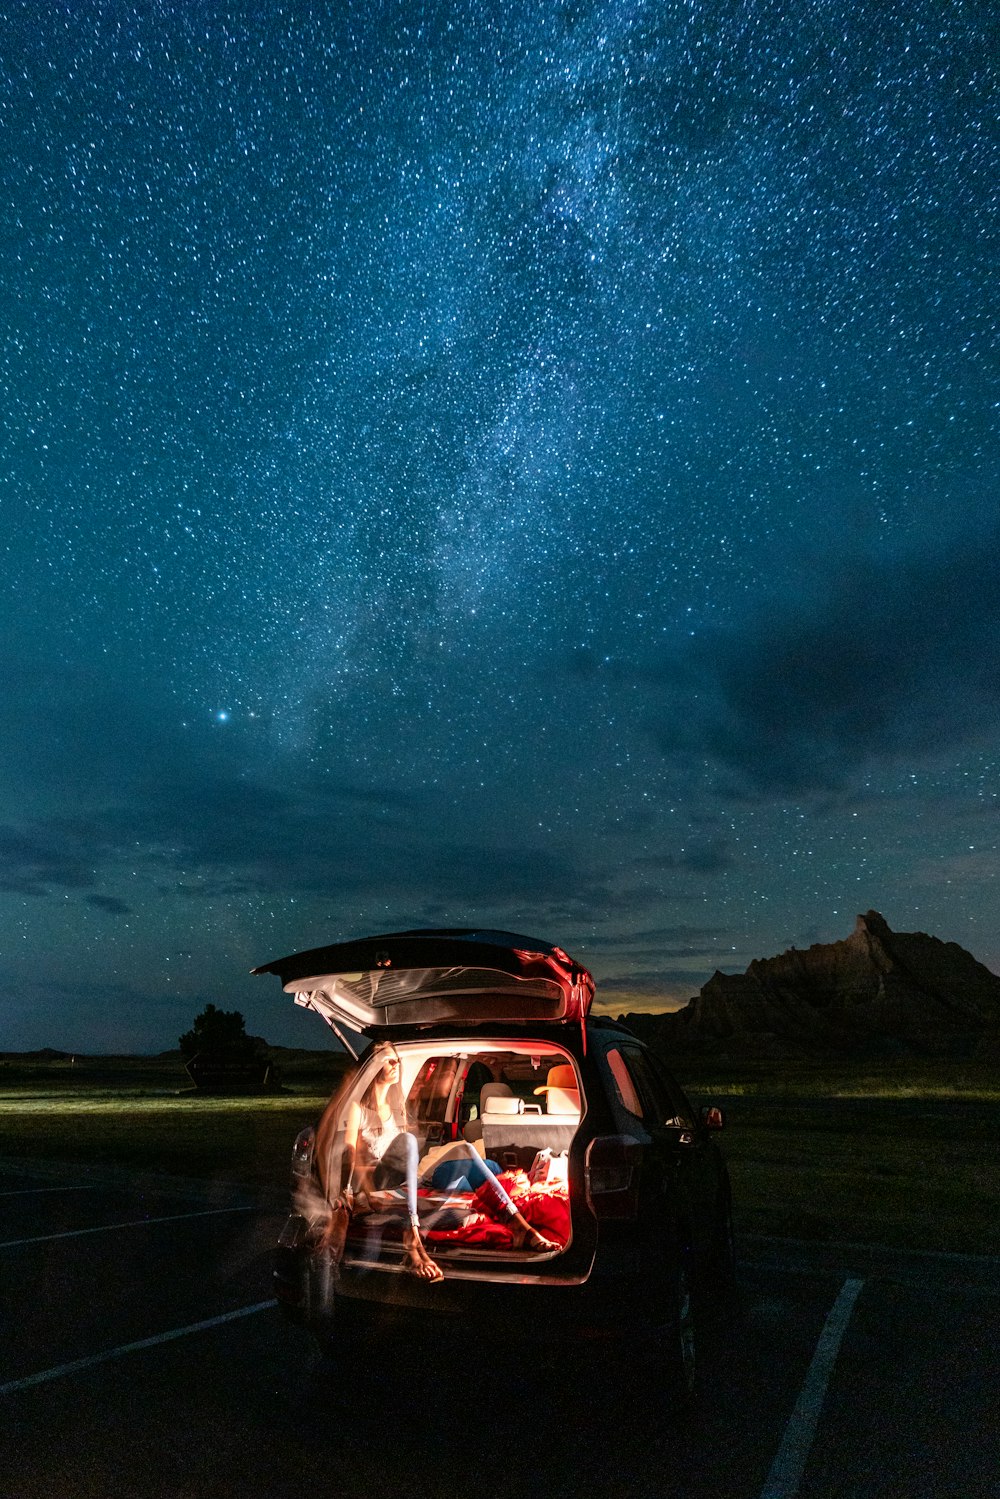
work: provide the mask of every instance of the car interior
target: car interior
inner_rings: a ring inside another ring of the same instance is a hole
[[[526,1219],[565,1247],[571,1234],[568,1192],[568,1152],[584,1108],[578,1075],[570,1056],[548,1043],[512,1042],[483,1046],[407,1043],[398,1045],[408,1130],[418,1142],[418,1207],[423,1236],[439,1252],[478,1254],[512,1250],[511,1236],[486,1176],[486,1170],[499,1181]],[[366,1259],[384,1243],[397,1244],[404,1220],[402,1187],[386,1202],[380,1193],[377,1209],[354,1216],[348,1236],[348,1249]],[[361,1096],[382,1063],[377,1056],[360,1072],[343,1105]]]

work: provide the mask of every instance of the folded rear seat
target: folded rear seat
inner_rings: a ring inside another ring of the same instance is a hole
[[[579,1124],[579,1109],[543,1113],[540,1104],[527,1103],[516,1097],[495,1096],[485,1100],[482,1113],[483,1141],[486,1157],[504,1163],[506,1155],[516,1156],[519,1164],[523,1164],[526,1157],[532,1158],[537,1150],[549,1147],[555,1155],[568,1148]]]

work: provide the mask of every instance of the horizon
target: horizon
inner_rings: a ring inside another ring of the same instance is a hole
[[[623,1020],[632,1015],[654,1016],[678,1013],[696,1002],[700,996],[700,990],[677,1005],[625,990],[612,999],[602,999],[599,988],[596,993],[592,1013],[603,1018]],[[167,1059],[182,1056],[179,1046],[171,1046],[140,1052],[89,1051],[58,1046],[51,1043],[18,1051],[0,1050],[0,1058],[39,1055],[47,1053],[60,1057],[123,1058]],[[326,1045],[307,1045],[307,1036],[290,1043],[273,1041],[265,1035],[247,1031],[251,1038],[265,1043],[270,1049],[300,1051],[319,1054],[330,1052],[334,1054],[346,1054],[335,1034],[330,1029],[328,1037],[320,1034]],[[942,941],[932,933],[898,933],[890,927],[892,935],[923,935]],[[766,961],[784,954],[770,954],[750,961]],[[963,948],[967,955],[980,962],[977,955]],[[983,964],[994,976],[1000,978],[1000,973]],[[744,973],[747,969],[739,969],[733,976]],[[811,944],[812,947],[834,944]],[[725,975],[726,970],[715,970]],[[320,1017],[315,1017],[316,1022],[320,1024]]]

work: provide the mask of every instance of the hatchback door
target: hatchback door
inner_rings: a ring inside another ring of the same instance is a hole
[[[255,968],[253,974],[275,973],[297,1004],[320,1013],[339,1035],[340,1024],[363,1034],[386,1036],[402,1026],[586,1020],[595,988],[590,974],[561,949],[536,939],[507,932],[455,929],[427,929],[381,935],[293,954]]]

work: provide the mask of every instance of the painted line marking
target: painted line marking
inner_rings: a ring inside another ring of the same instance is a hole
[[[77,1372],[110,1361],[233,1321],[276,1306],[275,1300],[271,1299],[223,1314],[197,1323],[112,1348],[93,1355],[83,1357],[41,1372],[0,1384],[0,1395],[12,1394]]]
[[[43,1193],[50,1193],[98,1190],[92,1185],[71,1185],[69,1186],[41,1187],[26,1189],[7,1190],[0,1192],[0,1197],[8,1197],[18,1195],[33,1195]]]
[[[197,1211],[158,1217],[153,1217],[56,1233],[0,1242],[0,1249],[23,1246],[122,1229],[131,1228],[201,1217],[234,1213],[255,1212],[257,1208],[246,1206]]]
[[[795,1499],[813,1443],[823,1403],[843,1337],[864,1282],[860,1279],[847,1279],[844,1284],[825,1322],[794,1409],[786,1426],[782,1441],[759,1499]]]

